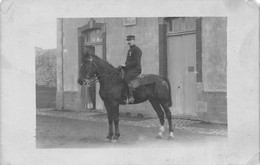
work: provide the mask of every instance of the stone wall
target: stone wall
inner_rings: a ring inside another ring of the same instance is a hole
[[[52,87],[56,87],[56,59],[57,51],[56,49],[52,49],[44,50],[40,48],[36,48],[35,52],[36,54],[36,59],[35,63],[36,71],[36,85],[41,86]]]

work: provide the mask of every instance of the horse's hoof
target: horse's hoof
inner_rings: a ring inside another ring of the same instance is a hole
[[[161,135],[157,135],[156,138],[157,139],[162,139],[162,136]]]
[[[110,142],[112,139],[112,137],[108,135],[105,139],[106,142]]]
[[[170,140],[174,139],[174,135],[173,132],[170,132],[168,139]]]
[[[112,139],[111,142],[113,143],[117,143],[119,141],[116,139]]]

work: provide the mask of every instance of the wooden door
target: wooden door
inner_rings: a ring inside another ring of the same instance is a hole
[[[91,87],[83,86],[81,86],[81,95],[82,99],[85,109],[91,109],[95,108],[95,101],[96,103],[95,98],[95,88]],[[83,59],[83,57],[86,52],[87,51],[95,53],[95,48],[93,46],[87,45],[82,45],[82,50],[83,48],[82,53],[83,51],[82,57]]]
[[[185,57],[181,55],[182,53],[181,43],[182,37],[180,36],[177,36],[173,37],[169,37],[167,38],[168,50],[168,76],[170,80],[172,88],[172,92],[171,90],[172,96],[173,106],[172,108],[174,109],[173,113],[176,114],[183,114],[184,104],[184,93],[183,88],[184,78],[184,74],[183,61],[185,61],[181,58]]]
[[[196,73],[195,75],[196,67],[196,62],[195,64],[196,56],[196,34],[188,34],[186,35],[180,35],[172,36],[167,38],[168,48],[168,76],[170,80],[172,87],[172,94],[173,106],[174,110],[173,113],[177,115],[192,115],[192,116],[196,115]]]
[[[102,48],[105,47],[106,43],[105,42],[105,24],[103,23],[97,23],[94,19],[90,19],[88,23],[87,24],[83,26],[78,28],[78,35],[79,51],[79,55],[81,56],[83,53],[83,48],[87,46],[93,48],[93,52],[101,58],[105,58],[105,49]],[[104,110],[103,102],[102,102],[98,92],[95,91],[99,91],[99,84],[91,88],[89,88],[82,86],[81,89],[81,97],[83,106],[85,106],[87,110],[88,109],[92,109],[92,107],[97,109],[101,109]],[[79,65],[81,62],[81,57],[80,56],[79,58]]]
[[[168,33],[167,38],[167,46],[168,76],[170,80],[172,87],[172,100],[173,102],[172,111],[174,115],[196,116],[196,103],[197,99],[196,94],[196,35],[195,31],[184,29],[186,23],[194,20],[191,19],[187,20],[183,19],[180,19],[175,22],[176,24],[172,23],[173,30]],[[183,26],[178,26],[179,23]],[[177,32],[173,31],[177,29]]]
[[[185,110],[184,114],[195,116],[196,116],[196,107],[197,109],[196,103],[197,99],[196,94],[196,34],[191,34],[187,35],[183,35],[182,38],[182,39],[184,54],[185,60],[184,58],[185,63],[183,67],[184,67],[185,73],[184,90],[185,96],[184,100],[185,107],[184,111]]]
[[[96,85],[96,91],[97,91],[95,95],[96,99],[95,97],[95,105],[96,109],[102,110],[104,109],[104,105],[102,99],[100,97],[99,92],[100,86],[98,82]],[[96,45],[95,48],[95,54],[102,59],[102,45]]]
[[[102,59],[103,56],[102,33],[101,29],[95,29],[93,30],[87,31],[84,35],[84,44],[85,46],[88,45],[94,48],[93,53]],[[100,86],[98,82],[95,86],[88,89],[86,90],[89,90],[90,97],[93,105],[93,108],[101,110],[105,109],[104,108],[103,102],[101,99],[99,94],[99,90]]]

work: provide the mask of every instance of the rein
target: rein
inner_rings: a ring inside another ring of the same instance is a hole
[[[87,73],[87,79],[86,77],[87,83],[91,84],[90,85],[94,83],[95,85],[98,82],[102,81],[102,77],[104,77],[104,75],[108,75],[108,76],[113,73],[117,71],[117,69],[116,68],[111,71],[110,72],[101,74],[99,66],[94,62],[93,63],[93,59],[91,58],[85,58],[86,60],[90,62],[90,72]],[[98,75],[96,74],[93,75],[95,76],[89,76],[91,71],[93,70],[92,68],[92,64],[94,65],[98,73]],[[80,64],[83,65],[85,64]]]

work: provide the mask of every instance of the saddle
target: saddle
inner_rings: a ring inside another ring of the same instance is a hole
[[[144,85],[151,84],[155,82],[154,78],[149,74],[141,74],[138,76],[129,83],[130,84],[132,88],[136,88],[140,86],[140,85]],[[121,74],[122,79],[124,79],[126,72],[124,69],[125,68],[120,68]]]

